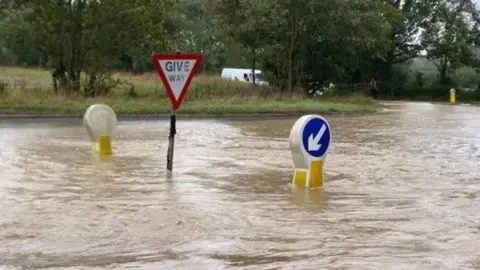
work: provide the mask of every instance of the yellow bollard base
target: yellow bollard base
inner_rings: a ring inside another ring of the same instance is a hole
[[[93,142],[91,148],[92,152],[94,152],[98,153],[100,150],[100,144],[96,142]]]
[[[292,183],[296,186],[301,187],[306,187],[312,189],[322,188],[324,184],[323,174],[323,170],[324,162],[320,160],[311,161],[309,170],[301,169],[295,169],[294,172],[293,179]]]
[[[297,186],[304,187],[306,186],[307,174],[307,170],[301,169],[294,169],[293,181],[292,183]]]
[[[450,101],[449,99],[450,103],[451,104],[455,104],[456,102],[456,96],[454,95],[450,95]]]
[[[99,153],[100,155],[104,155],[107,156],[112,155],[112,149],[110,136],[100,136],[100,138],[99,142],[96,142],[92,143],[92,151]]]
[[[322,188],[324,183],[323,174],[323,161],[319,160],[315,160],[317,161],[312,161],[310,164],[310,169],[308,174],[307,185],[310,189]]]
[[[100,155],[112,155],[112,151],[111,142],[110,136],[100,136],[99,151]]]

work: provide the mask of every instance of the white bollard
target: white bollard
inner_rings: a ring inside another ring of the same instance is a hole
[[[117,122],[117,118],[115,112],[109,106],[102,104],[94,104],[89,107],[86,111],[84,115],[84,125],[86,128],[92,143],[92,150],[102,155],[112,155],[112,150],[111,139],[116,128]]]
[[[316,188],[322,188],[324,183],[323,172],[324,163],[330,146],[331,138],[331,129],[326,119],[319,115],[305,115],[298,119],[293,126],[290,133],[289,141],[294,163],[294,167],[293,184],[297,186],[301,186],[313,189]]]

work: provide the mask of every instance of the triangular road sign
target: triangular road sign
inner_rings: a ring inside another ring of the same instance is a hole
[[[163,83],[172,104],[173,109],[178,109],[181,105],[187,93],[192,80],[197,72],[202,59],[202,54],[194,53],[185,54],[179,53],[174,53],[172,54],[152,54],[152,61]]]

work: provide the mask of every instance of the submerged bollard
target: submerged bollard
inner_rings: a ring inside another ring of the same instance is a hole
[[[305,115],[298,119],[293,126],[290,133],[289,142],[294,164],[293,184],[297,186],[301,186],[313,189],[314,188],[322,188],[324,183],[323,174],[324,163],[330,146],[331,138],[331,130],[329,125],[325,118],[319,115]]]
[[[89,107],[86,111],[84,115],[84,124],[86,128],[92,143],[92,151],[96,152],[103,156],[107,156],[112,155],[112,151],[111,138],[116,128],[117,122],[117,118],[115,112],[109,106],[102,104],[94,104]]]
[[[456,102],[456,90],[453,88],[451,88],[450,91],[450,96],[449,98],[450,104],[455,104]]]

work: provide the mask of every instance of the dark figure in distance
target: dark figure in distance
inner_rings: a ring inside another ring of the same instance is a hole
[[[372,77],[369,84],[370,89],[370,93],[372,97],[376,99],[378,98],[378,94],[377,83],[376,79],[373,75]]]

